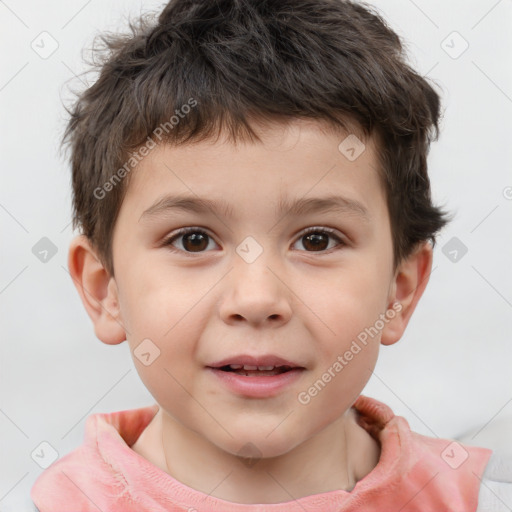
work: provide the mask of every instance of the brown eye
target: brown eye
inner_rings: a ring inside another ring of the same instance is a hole
[[[199,252],[205,249],[208,245],[207,238],[209,236],[202,233],[192,233],[190,234],[183,235],[183,245],[186,250],[192,252]]]
[[[328,241],[329,235],[322,233],[312,233],[303,236],[302,238],[304,247],[305,247],[314,251],[321,251],[326,249],[328,245]]]
[[[212,238],[205,232],[196,228],[186,228],[181,230],[180,230],[170,237],[164,242],[164,246],[169,246],[173,250],[180,251],[186,253],[198,253],[205,252]],[[179,240],[182,243],[176,246],[176,244]]]
[[[300,236],[297,242],[300,242],[307,252],[325,252],[334,247],[346,245],[344,241],[332,230],[325,228],[311,228]],[[329,244],[331,239],[337,242],[334,246]]]

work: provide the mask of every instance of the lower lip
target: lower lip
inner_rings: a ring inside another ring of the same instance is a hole
[[[208,367],[207,369],[218,378],[233,392],[247,396],[259,398],[271,397],[275,395],[297,381],[301,376],[304,370],[303,368],[290,370],[280,374],[269,376],[244,376],[214,368]]]

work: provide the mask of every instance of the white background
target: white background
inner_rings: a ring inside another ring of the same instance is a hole
[[[98,341],[67,270],[67,249],[74,234],[70,228],[71,192],[69,165],[57,150],[67,117],[61,102],[70,97],[67,87],[80,88],[81,82],[73,76],[83,71],[81,52],[99,31],[126,29],[126,16],[161,7],[161,2],[123,0],[24,1],[7,0],[0,2],[1,61],[0,66],[0,136],[2,185],[0,189],[1,264],[0,273],[0,511],[20,509],[41,469],[31,458],[32,451],[45,440],[62,456],[81,443],[87,415],[140,407],[154,403],[139,379],[126,343],[110,347]],[[363,393],[388,403],[395,413],[406,417],[414,431],[430,436],[453,437],[484,427],[473,444],[490,444],[492,428],[505,418],[512,418],[512,271],[512,150],[510,124],[512,113],[512,0],[433,0],[385,0],[376,4],[392,27],[405,39],[412,65],[440,85],[445,112],[440,140],[432,146],[429,161],[434,201],[456,212],[456,218],[442,233],[434,252],[434,269],[428,287],[400,343],[383,348],[375,372]],[[59,43],[56,51],[45,60],[30,47],[45,30]],[[31,251],[41,237],[48,237],[58,249],[56,255],[44,264]],[[455,236],[469,249],[455,264],[442,251],[443,246]],[[453,35],[441,43],[455,30],[470,44],[468,50],[454,60],[443,48],[449,44],[454,52],[461,48],[462,40]]]

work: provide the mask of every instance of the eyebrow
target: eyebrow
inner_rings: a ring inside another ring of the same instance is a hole
[[[292,202],[288,199],[280,198],[276,211],[276,217],[281,217],[283,214],[297,216],[320,212],[334,212],[346,215],[352,215],[358,217],[365,222],[369,222],[370,218],[367,208],[361,203],[356,200],[336,195],[330,195],[325,197],[301,198]],[[212,212],[216,215],[220,214],[230,219],[234,217],[232,206],[222,200],[217,202],[204,198],[186,195],[167,195],[156,202],[142,213],[139,220],[145,220],[164,215],[173,210],[181,210],[186,212],[203,213]]]

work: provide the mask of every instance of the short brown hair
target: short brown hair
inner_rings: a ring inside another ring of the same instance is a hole
[[[73,199],[73,225],[88,237],[109,273],[113,276],[112,233],[130,177],[126,164],[136,150],[159,134],[159,141],[176,144],[202,140],[225,132],[233,140],[260,140],[251,126],[253,119],[289,121],[298,118],[321,120],[364,138],[374,134],[378,143],[379,174],[386,194],[393,240],[394,268],[411,253],[419,242],[430,240],[435,246],[435,235],[448,221],[446,213],[432,204],[426,158],[432,140],[437,139],[441,100],[431,85],[407,64],[400,38],[370,5],[343,0],[171,0],[156,19],[144,14],[135,23],[129,22],[130,34],[100,34],[93,64],[100,74],[96,82],[80,94],[69,111],[70,117],[63,139],[71,148]]]

